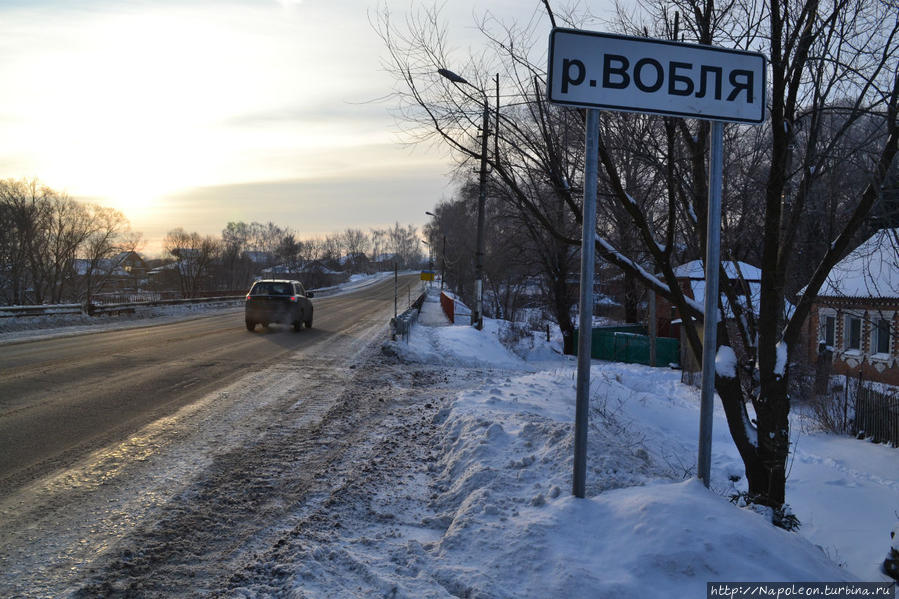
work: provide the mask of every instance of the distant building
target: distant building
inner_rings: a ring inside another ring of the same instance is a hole
[[[671,302],[660,295],[656,293],[656,316],[657,336],[663,337],[680,339],[681,364],[685,371],[700,371],[700,365],[695,361],[682,326],[682,316]],[[761,271],[756,267],[743,262],[725,262],[725,272],[737,289],[744,310],[751,308],[754,313],[758,312],[761,284]],[[704,304],[706,283],[703,261],[694,260],[674,268],[674,273],[680,288],[685,297],[695,300],[700,305]],[[733,312],[722,293],[722,300],[725,307],[725,322],[733,317]],[[703,335],[701,322],[697,326],[700,339]]]
[[[344,282],[350,277],[346,272],[333,270],[320,261],[314,260],[296,266],[278,265],[261,270],[258,278],[270,278],[295,279],[300,281],[306,289],[314,289],[333,286]]]
[[[895,335],[899,328],[899,228],[878,231],[834,267],[816,298],[807,321],[809,342],[808,353],[811,362],[818,363],[822,360],[833,360],[828,369],[833,373],[856,376],[860,373],[864,379],[891,385],[899,386],[899,344]]]
[[[107,291],[133,290],[147,284],[148,269],[144,260],[136,251],[126,251],[109,258],[100,259],[94,262],[86,259],[75,259],[73,266],[76,276],[82,278],[91,277],[94,285],[94,292]]]

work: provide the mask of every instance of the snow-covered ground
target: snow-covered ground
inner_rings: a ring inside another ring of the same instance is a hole
[[[451,399],[441,417],[441,452],[430,502],[448,526],[440,537],[425,547],[432,567],[468,584],[486,596],[524,596],[643,597],[651,589],[665,589],[665,596],[702,596],[707,581],[787,581],[888,580],[878,569],[890,546],[889,534],[899,517],[899,449],[815,431],[797,415],[793,421],[793,454],[787,491],[788,500],[802,525],[798,534],[774,528],[759,514],[734,506],[727,496],[745,488],[741,462],[730,438],[720,404],[715,411],[712,484],[708,491],[693,477],[698,435],[698,391],[679,382],[679,372],[634,365],[593,362],[587,500],[570,497],[575,393],[575,364],[561,355],[552,362],[538,334],[518,346],[518,357],[496,341],[502,324],[490,321],[482,334],[469,327],[417,327],[408,345],[398,344],[396,350],[406,360],[447,365],[477,365],[502,368],[478,386]]]
[[[137,534],[118,522],[104,540],[107,563],[92,562],[93,583],[71,579],[64,588],[82,588],[75,596],[91,596],[91,589],[127,589],[129,584],[165,581],[190,596],[190,587],[229,597],[599,597],[703,597],[708,581],[887,581],[878,568],[890,547],[889,533],[899,521],[899,450],[817,431],[795,414],[792,429],[794,449],[786,495],[802,526],[796,534],[773,527],[762,515],[733,505],[727,496],[745,488],[742,469],[719,406],[715,413],[711,491],[694,478],[698,429],[698,391],[680,383],[678,371],[595,361],[592,368],[587,499],[571,497],[576,362],[559,353],[559,339],[548,342],[542,334],[520,336],[506,323],[486,319],[484,331],[449,325],[432,295],[408,341],[384,342],[379,355],[340,371],[358,379],[348,396],[350,415],[363,403],[381,416],[372,432],[365,432],[361,415],[347,453],[328,466],[328,475],[311,496],[277,495],[279,489],[296,487],[290,476],[313,476],[294,466],[254,467],[252,472],[271,469],[284,481],[268,480],[272,519],[252,534],[245,553],[230,555],[228,583],[212,589],[197,555],[171,568],[138,574],[156,545],[164,547],[191,534],[183,529],[160,541],[153,521],[134,524],[148,532]],[[181,514],[217,486],[208,481],[203,459],[181,459],[185,472],[169,480],[197,481],[181,492],[176,485],[145,513]],[[242,414],[229,417],[234,446],[245,443],[262,459],[290,447],[269,431],[289,426],[290,410],[276,426],[259,419],[258,428],[239,433]],[[233,478],[228,497],[218,499],[201,520],[213,526],[217,517],[236,530],[260,525],[245,522],[247,498],[235,494],[242,480]],[[285,364],[283,390],[278,376],[265,379],[267,393],[291,398],[305,392],[303,385],[285,375],[297,369]],[[241,382],[223,394],[241,410],[252,410],[256,386]],[[115,505],[118,482],[106,480],[101,503]],[[166,480],[154,470],[131,481]],[[323,444],[345,435],[323,431]],[[364,396],[366,387],[377,391],[377,400]],[[336,387],[315,392],[330,396],[340,391]],[[80,578],[88,565],[71,568]],[[201,425],[186,427],[195,436]],[[215,446],[203,440],[204,452]]]

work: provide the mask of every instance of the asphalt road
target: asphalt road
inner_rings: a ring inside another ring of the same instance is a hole
[[[108,331],[63,338],[7,344],[0,349],[0,498],[40,477],[73,464],[93,450],[118,442],[143,426],[168,415],[251,372],[262,369],[287,354],[307,352],[371,326],[371,317],[383,318],[392,312],[394,293],[392,278],[354,293],[330,298],[314,298],[314,327],[295,333],[288,325],[271,325],[267,330],[259,327],[252,333],[245,329],[242,308],[196,319],[118,331]],[[415,276],[400,277],[401,310],[406,303],[406,287],[415,287]]]

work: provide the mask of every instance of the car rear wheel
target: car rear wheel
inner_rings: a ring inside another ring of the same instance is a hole
[[[248,332],[249,331],[254,331],[255,329],[256,323],[253,321],[248,319],[245,321]]]
[[[292,323],[292,325],[294,332],[298,332],[301,330],[302,326],[302,322],[301,320],[297,320]]]

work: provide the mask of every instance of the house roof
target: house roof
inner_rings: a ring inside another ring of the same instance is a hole
[[[724,263],[726,272],[729,278],[734,279],[738,279],[738,272],[737,267],[739,267],[739,274],[748,282],[761,282],[761,270],[744,262],[729,261]],[[674,274],[678,279],[704,280],[705,276],[703,264],[703,260],[693,260],[674,268]]]
[[[252,262],[259,264],[260,263],[264,263],[273,259],[271,252],[249,250],[244,252],[245,256]]]
[[[113,275],[117,276],[128,277],[129,273],[117,263],[109,259],[102,259],[93,264],[95,274]],[[80,276],[85,276],[89,272],[91,265],[91,261],[86,259],[75,259],[73,263],[73,268],[76,274]]]
[[[728,261],[724,263],[726,273],[731,280],[739,279],[738,272],[748,284],[751,305],[754,312],[758,313],[761,285],[761,272],[758,268],[743,262]],[[674,268],[674,274],[678,279],[689,281],[690,289],[694,300],[702,304],[705,300],[706,283],[702,260],[694,260]],[[726,317],[733,317],[733,312],[725,295],[721,293],[722,301],[725,308]],[[744,311],[750,307],[746,305],[746,299],[744,294],[737,292]]]
[[[899,298],[899,228],[878,230],[867,240],[850,253],[833,268],[819,291],[818,296],[832,297],[881,298]]]

